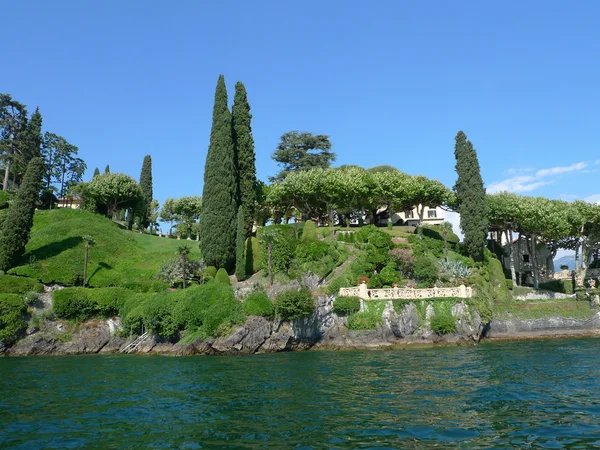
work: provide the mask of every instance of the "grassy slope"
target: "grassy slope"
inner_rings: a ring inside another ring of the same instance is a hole
[[[199,258],[200,252],[195,242],[180,241],[123,230],[109,219],[84,211],[59,209],[51,211],[38,211],[35,216],[34,227],[21,264],[10,271],[11,274],[27,276],[37,279],[45,283],[71,284],[75,276],[83,273],[84,246],[82,236],[89,235],[95,240],[95,245],[89,248],[88,284],[95,287],[115,285],[130,286],[135,288],[157,282],[155,277],[162,263],[175,255],[179,245],[188,244],[192,249],[192,258]]]

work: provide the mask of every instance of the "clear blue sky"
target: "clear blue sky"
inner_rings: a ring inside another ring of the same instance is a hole
[[[484,181],[492,190],[503,188],[527,194],[569,199],[600,198],[600,187],[595,182],[599,165],[600,119],[600,2],[514,1],[497,2],[477,1],[190,1],[59,1],[4,2],[2,8],[4,40],[0,89],[27,105],[31,112],[39,105],[44,119],[44,129],[63,136],[78,147],[89,168],[85,179],[109,163],[113,172],[124,172],[138,179],[144,154],[153,155],[155,196],[161,203],[165,198],[201,194],[203,170],[207,150],[215,85],[219,74],[225,75],[231,101],[236,80],[245,83],[252,109],[259,178],[265,180],[278,169],[270,157],[282,133],[295,129],[330,135],[338,159],[336,164],[356,164],[367,167],[389,163],[410,174],[421,173],[451,186],[455,180],[453,149],[455,133],[462,128],[478,150]]]

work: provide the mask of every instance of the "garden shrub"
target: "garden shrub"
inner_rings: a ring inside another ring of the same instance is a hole
[[[178,299],[172,292],[165,292],[164,293],[156,294],[150,296],[144,301],[142,309],[142,316],[145,328],[151,331],[155,334],[167,338],[172,338],[178,330],[173,315],[173,311]]]
[[[406,276],[410,276],[413,272],[414,265],[415,259],[411,249],[409,248],[392,248],[388,253],[392,262],[396,265],[399,271]]]
[[[512,279],[506,279],[506,285],[507,289],[512,290],[513,290],[513,283]]]
[[[263,257],[263,268],[268,272],[268,246],[270,242],[272,246],[272,261],[273,273],[282,272],[287,273],[294,256],[298,241],[295,236],[294,230],[292,227],[280,225],[272,225],[261,229],[260,237],[261,251]]]
[[[127,300],[137,294],[129,289],[118,287],[109,287],[107,288],[101,288],[87,289],[87,296],[97,304],[97,313],[106,317],[117,315]],[[81,289],[79,288],[65,288],[68,289]]]
[[[262,316],[269,319],[274,316],[274,305],[265,292],[259,291],[252,291],[245,300],[243,304],[243,309],[247,315],[251,315]]]
[[[2,190],[1,192],[0,190],[0,210],[3,209],[8,208],[11,197],[11,195],[6,191]]]
[[[34,279],[24,277],[9,275],[0,275],[0,293],[24,294],[28,292],[43,292],[43,285]]]
[[[334,301],[333,305],[333,309],[336,313],[341,314],[351,314],[360,311],[360,298],[353,296],[338,296]]]
[[[429,285],[435,282],[438,276],[438,272],[436,264],[431,261],[428,257],[419,255],[415,258],[414,269],[414,276],[420,283]]]
[[[442,314],[435,314],[431,319],[431,330],[440,335],[452,333],[456,332],[456,321],[454,317],[450,315]]]
[[[361,228],[355,234],[354,232],[355,241],[361,243],[367,243],[373,246],[378,249],[385,249],[386,251],[390,249],[394,246],[391,236],[387,233],[379,229],[373,225],[369,225]]]
[[[246,272],[248,274],[253,274],[258,272],[262,268],[263,262],[263,258],[259,241],[256,237],[250,237],[246,239],[245,250]]]
[[[573,292],[573,283],[571,279],[566,280],[553,280],[543,283],[539,283],[539,289],[547,290],[559,293],[572,294]]]
[[[23,301],[19,295],[15,294],[0,294],[0,343],[9,346],[15,342],[25,330],[27,325],[25,320],[25,316],[27,309]]]
[[[382,269],[380,273],[375,275],[371,277],[367,287],[375,289],[383,287],[391,287],[395,284],[399,284],[402,279],[398,271],[397,272],[393,266],[387,266]]]
[[[220,268],[217,272],[215,278],[215,282],[222,284],[225,284],[230,285],[230,280],[226,270],[224,268]]]
[[[212,266],[209,266],[204,269],[203,274],[204,277],[209,277],[212,279],[214,279],[216,277],[217,271],[216,267]]]
[[[56,317],[63,319],[82,321],[94,317],[98,312],[98,305],[94,300],[90,299],[86,288],[67,288],[60,290],[53,291],[53,310]]]
[[[437,258],[441,258],[444,253],[444,245],[443,241],[441,241],[423,236],[421,238],[417,235],[409,235],[408,240],[416,257],[424,255],[430,253]]]
[[[245,321],[245,316],[243,312],[241,303],[231,296],[219,300],[213,303],[206,311],[203,320],[203,324],[202,331],[208,336],[212,336],[216,337],[224,334],[229,330],[232,325],[241,324]]]
[[[157,279],[137,279],[133,280],[129,280],[125,281],[119,283],[119,286],[135,292],[146,293],[154,293],[163,291],[167,288],[167,284]]]
[[[301,240],[307,242],[312,242],[317,240],[317,233],[316,226],[314,222],[310,220],[306,220],[308,221],[305,221],[302,230]]]
[[[323,227],[321,230],[321,234],[324,239],[325,239],[331,235],[331,227]]]
[[[352,330],[375,330],[383,321],[383,311],[387,302],[385,301],[367,301],[365,304],[365,311],[353,314],[348,317],[348,328]]]
[[[342,287],[350,287],[355,286],[356,282],[351,278],[349,274],[343,272],[342,274],[332,279],[326,287],[325,290],[326,294],[329,295],[337,294]]]
[[[427,226],[426,225],[422,227],[422,233],[425,237],[437,240],[444,241],[443,231],[442,227],[434,225]],[[459,242],[459,237],[451,230],[447,230],[446,235],[446,241],[450,248],[456,248]]]
[[[277,295],[275,300],[276,314],[284,320],[292,320],[312,314],[315,309],[315,302],[309,290],[304,288],[299,291],[293,290],[284,291]]]

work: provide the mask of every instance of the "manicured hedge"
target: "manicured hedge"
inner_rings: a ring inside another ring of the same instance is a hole
[[[43,292],[43,285],[34,279],[24,277],[9,275],[0,275],[0,293],[24,294],[28,292]]]
[[[7,346],[12,345],[26,329],[26,325],[25,316],[27,309],[21,297],[16,294],[0,294],[0,343]]]
[[[263,263],[263,258],[261,248],[259,241],[256,237],[250,237],[246,239],[245,250],[246,272],[248,274],[253,274],[261,270]]]
[[[573,287],[573,283],[571,279],[565,280],[552,280],[548,282],[542,283],[539,284],[539,289],[549,290],[555,292],[560,293],[571,294],[574,292]]]
[[[53,309],[55,314],[58,318],[81,321],[97,316],[107,317],[117,315],[127,300],[137,295],[149,295],[147,294],[137,294],[129,289],[113,287],[105,288],[77,288],[67,288],[55,291],[53,294]]]
[[[227,272],[224,268],[220,268],[217,272],[215,278],[215,280],[217,283],[229,285],[230,284],[230,280]]]

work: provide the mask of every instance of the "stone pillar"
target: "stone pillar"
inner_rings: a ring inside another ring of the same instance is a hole
[[[367,299],[368,297],[368,291],[366,283],[363,280],[359,286],[359,298],[363,299]]]
[[[463,298],[468,298],[467,293],[467,289],[464,284],[461,284],[459,287],[460,297]]]
[[[361,298],[359,298],[360,303],[360,307],[359,312],[364,312],[365,310],[365,303],[363,299]]]

